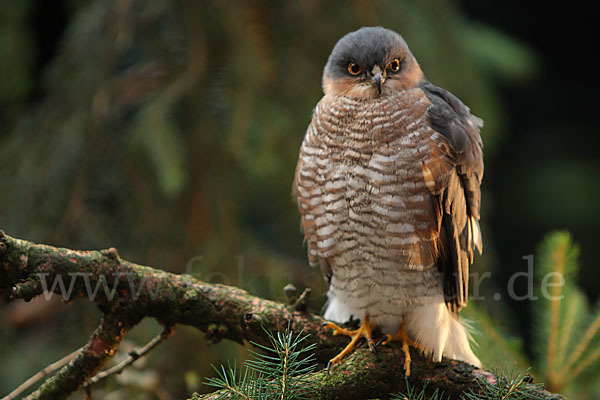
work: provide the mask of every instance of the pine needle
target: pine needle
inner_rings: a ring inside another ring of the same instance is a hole
[[[552,390],[559,391],[565,386],[564,374],[559,372],[570,342],[573,325],[579,320],[577,314],[580,314],[583,303],[574,298],[567,298],[567,294],[572,294],[577,290],[574,284],[579,267],[577,261],[580,249],[573,243],[569,232],[556,231],[547,235],[540,245],[536,259],[536,274],[537,300],[533,305],[534,333],[536,340],[536,360],[540,373],[544,375],[545,381]],[[550,284],[549,278],[560,277],[563,284]],[[576,308],[575,312],[569,311],[572,306]]]
[[[565,373],[574,366],[574,365],[580,358],[588,348],[588,346],[600,329],[600,313],[588,328],[580,342],[579,342],[566,363],[559,372],[561,374]]]
[[[555,355],[557,354],[560,313],[561,300],[563,296],[561,292],[563,286],[552,286],[552,292],[550,302],[550,326],[548,338],[547,353],[546,359],[547,365],[547,375],[552,377],[553,380],[560,379],[553,376],[556,369]],[[550,257],[553,265],[552,272],[564,277],[566,245],[569,239],[559,241],[552,250]]]
[[[541,385],[528,383],[525,375],[514,372],[508,374],[498,371],[494,373],[497,378],[497,383],[493,385],[483,380],[478,380],[479,390],[475,391],[471,390],[470,392],[463,395],[462,399],[467,400],[539,400],[545,399],[538,394]]]
[[[561,329],[556,358],[556,365],[563,365],[565,360],[568,346],[571,340],[579,311],[584,307],[585,307],[584,300],[581,293],[577,290],[576,290],[568,294],[568,302],[566,300],[564,317],[561,318]]]
[[[404,393],[400,393],[396,394],[391,397],[392,400],[444,400],[449,399],[449,396],[443,397],[444,393],[439,391],[437,388],[431,395],[428,395],[426,390],[429,382],[425,382],[420,391],[415,386],[411,385],[407,379],[405,379],[406,390]]]
[[[305,376],[315,370],[314,355],[315,343],[303,348],[303,343],[308,336],[303,336],[302,332],[295,336],[288,326],[285,332],[273,333],[266,331],[270,341],[270,346],[252,343],[263,352],[250,351],[252,358],[245,363],[243,371],[238,373],[235,366],[226,368],[222,366],[220,370],[214,367],[218,377],[207,378],[206,384],[222,391],[217,398],[237,399],[292,400],[306,399],[312,391]]]

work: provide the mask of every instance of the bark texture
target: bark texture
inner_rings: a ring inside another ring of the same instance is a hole
[[[49,290],[59,294],[65,294],[60,285],[51,285],[59,277],[70,290],[69,300],[79,297],[95,302],[103,313],[99,326],[76,357],[41,385],[28,399],[64,399],[90,381],[113,355],[129,330],[146,317],[154,318],[167,327],[183,324],[192,326],[206,333],[209,340],[229,339],[237,342],[252,341],[266,345],[270,342],[263,328],[271,331],[284,330],[289,324],[294,333],[310,334],[306,344],[317,343],[316,358],[318,363],[323,365],[347,344],[348,339],[332,335],[328,329],[321,326],[324,320],[318,315],[305,311],[306,292],[295,304],[284,304],[256,297],[236,287],[202,282],[189,275],[179,275],[132,263],[120,258],[116,250],[80,251],[54,247],[13,238],[0,231],[0,291],[11,290],[13,298],[21,298],[27,301]],[[451,398],[457,398],[468,389],[477,389],[479,378],[494,384],[496,378],[492,373],[452,359],[434,364],[412,349],[412,375],[406,380],[403,371],[404,357],[399,345],[379,346],[377,356],[361,345],[328,375],[326,368],[309,376],[316,390],[315,397],[321,399],[358,399],[384,397],[404,389],[407,382],[415,387],[421,387],[428,381],[427,389],[432,392],[438,388]],[[539,389],[540,398],[562,399],[557,395]]]

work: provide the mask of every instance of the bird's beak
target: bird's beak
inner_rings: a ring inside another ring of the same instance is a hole
[[[372,70],[371,72],[372,76],[372,82],[376,87],[379,95],[382,91],[382,85],[385,81],[385,75],[381,69],[378,65],[375,65]]]

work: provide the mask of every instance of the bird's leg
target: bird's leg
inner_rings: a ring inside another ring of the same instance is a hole
[[[359,339],[364,338],[366,339],[371,351],[375,352],[375,344],[372,335],[375,325],[371,324],[369,316],[367,314],[358,329],[354,330],[349,330],[342,328],[331,322],[326,323],[323,325],[334,330],[333,334],[336,335],[342,334],[350,337],[351,339],[350,343],[337,355],[329,361],[328,366],[328,372],[332,366],[340,362],[343,358],[346,355],[352,351],[356,345]]]
[[[387,344],[392,341],[400,341],[402,344],[402,350],[404,354],[405,358],[404,365],[405,372],[405,376],[410,376],[411,370],[410,368],[411,364],[411,358],[409,350],[409,346],[425,351],[423,347],[409,337],[406,331],[406,324],[404,318],[402,324],[398,331],[394,335],[387,334],[385,339],[382,343],[383,345]]]

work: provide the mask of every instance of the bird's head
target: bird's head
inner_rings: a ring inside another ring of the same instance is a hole
[[[390,95],[416,86],[423,78],[423,73],[403,38],[398,34],[390,30],[380,27],[364,27],[342,37],[335,45],[330,55],[323,74],[323,89],[325,94],[346,96],[360,98],[371,98]]]

